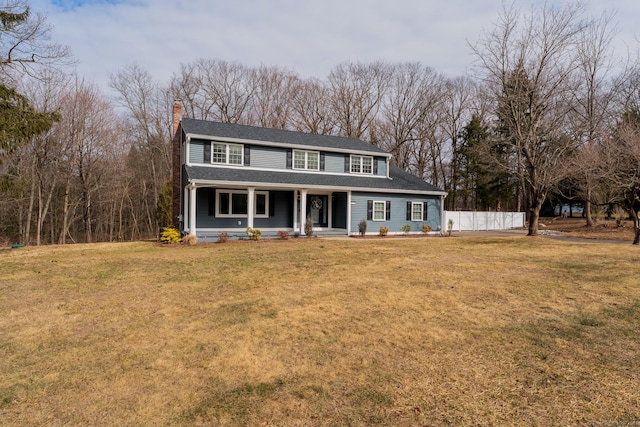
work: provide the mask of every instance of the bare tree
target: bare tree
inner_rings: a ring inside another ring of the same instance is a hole
[[[3,0],[0,4],[0,71],[4,77],[15,71],[31,74],[36,65],[57,65],[70,63],[70,54],[68,48],[51,41],[51,27],[47,21],[46,15],[39,13],[33,14],[26,0]]]
[[[605,13],[599,18],[594,20],[580,33],[577,45],[578,71],[577,76],[579,84],[574,94],[575,118],[572,122],[574,137],[578,143],[578,152],[574,162],[571,166],[573,175],[581,191],[581,195],[584,202],[584,211],[586,219],[586,226],[593,227],[592,208],[592,203],[596,197],[594,191],[600,178],[598,164],[598,158],[600,147],[608,137],[614,124],[612,107],[615,91],[611,74],[616,64],[612,57],[611,44],[617,29],[611,25],[612,15]]]
[[[633,108],[627,110],[615,131],[613,138],[609,139],[603,147],[602,154],[602,161],[598,164],[604,169],[606,180],[616,188],[616,202],[622,206],[629,214],[633,221],[634,231],[633,245],[640,245],[640,110]]]
[[[79,211],[83,239],[86,243],[94,241],[93,233],[96,225],[95,214],[100,211],[97,207],[105,176],[110,173],[109,161],[115,154],[112,148],[113,141],[117,141],[121,132],[117,125],[117,118],[111,106],[104,98],[96,86],[77,79],[67,92],[61,104],[62,120],[59,125],[59,136],[67,145],[66,150],[68,158],[63,194],[62,223],[59,242],[65,244],[67,236],[71,235],[72,213]]]
[[[133,181],[141,187],[136,198],[144,208],[148,233],[158,228],[156,212],[161,188],[170,175],[171,164],[170,151],[170,139],[171,117],[169,113],[171,105],[169,91],[156,83],[148,72],[136,65],[132,65],[111,76],[110,85],[119,95],[116,101],[118,105],[125,108],[126,130],[128,143],[140,154],[135,156],[130,153],[130,159],[135,158],[141,161],[137,165],[131,164],[132,170],[136,172],[137,179]]]
[[[574,149],[574,143],[568,135],[568,120],[572,109],[573,77],[577,68],[575,50],[577,39],[585,28],[581,18],[585,8],[579,4],[571,3],[558,9],[546,5],[522,17],[512,8],[503,10],[495,29],[485,34],[473,49],[478,58],[480,71],[495,100],[495,114],[498,120],[501,139],[509,154],[509,162],[497,161],[495,165],[516,174],[525,192],[529,215],[528,235],[537,235],[539,214],[548,191],[567,174],[567,160]]]
[[[400,168],[410,170],[414,145],[419,139],[419,129],[424,123],[427,116],[443,98],[442,77],[429,67],[424,67],[418,63],[403,63],[393,67],[393,70],[380,112],[382,126],[386,131],[383,147],[392,154],[393,163]]]
[[[234,123],[249,124],[250,120],[248,116],[250,104],[256,90],[256,71],[239,63],[216,60],[199,59],[196,63],[197,78],[207,111],[211,111],[213,115],[212,119],[227,123]]]
[[[335,119],[329,103],[328,87],[317,79],[309,79],[311,80],[302,81],[292,100],[292,110],[291,125],[294,130],[316,134],[333,134],[335,129]]]
[[[287,129],[291,120],[291,114],[293,106],[293,100],[300,89],[301,85],[300,79],[296,74],[289,70],[278,67],[270,67],[262,66],[257,70],[256,77],[256,89],[251,104],[250,123],[256,125],[263,127],[283,129]]]
[[[348,63],[339,65],[332,70],[328,78],[330,90],[330,103],[336,117],[336,124],[340,135],[355,138],[367,138],[367,134],[379,111],[384,94],[387,87],[390,74],[390,68],[386,63],[377,62],[369,65]]]

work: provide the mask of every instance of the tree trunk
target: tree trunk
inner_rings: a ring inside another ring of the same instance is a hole
[[[591,213],[591,203],[592,189],[592,185],[588,177],[586,181],[585,196],[584,211],[583,209],[586,219],[586,227],[593,227],[593,221]]]
[[[633,220],[634,226],[634,236],[633,245],[640,245],[640,218],[639,211],[632,207],[629,211]]]
[[[530,209],[530,214],[528,232],[527,236],[537,236],[538,232],[539,220],[540,212],[543,203],[547,193],[543,193],[534,197],[532,201],[532,205]]]

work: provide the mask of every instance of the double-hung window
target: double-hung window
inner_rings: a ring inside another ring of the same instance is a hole
[[[310,170],[319,170],[319,152],[313,151],[293,150],[293,169]]]
[[[386,218],[386,202],[384,201],[373,201],[373,215],[372,220],[375,221],[384,221]]]
[[[412,204],[412,209],[411,220],[414,221],[422,221],[423,219],[423,207],[424,207],[423,203],[419,202],[415,202],[413,203]]]
[[[351,155],[350,157],[351,169],[350,167],[351,173],[369,174],[373,174],[373,157],[369,156]]]
[[[211,148],[212,152],[211,159],[212,163],[219,164],[242,165],[243,155],[243,146],[239,144],[233,144],[221,143],[213,142]]]
[[[391,219],[390,214],[391,205],[391,201],[385,201],[367,200],[367,220],[372,221],[388,221]]]
[[[221,217],[247,217],[248,209],[248,192],[240,190],[217,190],[216,216]],[[269,201],[268,192],[264,191],[256,191],[254,194],[254,212],[253,216],[258,218],[262,217],[264,218],[268,217],[269,209]]]

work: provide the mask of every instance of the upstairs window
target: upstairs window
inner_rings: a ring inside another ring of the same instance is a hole
[[[312,170],[316,171],[319,170],[319,152],[311,151],[293,150],[293,169],[308,170]]]
[[[351,166],[350,169],[351,173],[368,174],[373,174],[373,157],[368,156],[350,155],[350,162]]]
[[[219,164],[242,165],[243,153],[243,146],[238,144],[212,143],[212,150],[211,161],[215,164]]]

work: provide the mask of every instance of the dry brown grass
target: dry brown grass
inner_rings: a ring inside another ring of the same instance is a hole
[[[637,276],[638,250],[630,246],[558,242],[543,238],[499,237],[494,238],[360,239],[316,239],[168,247],[145,243],[78,245],[0,251],[0,420],[3,425],[267,425],[290,426],[385,425],[406,426],[477,425],[640,425],[640,289]]]
[[[596,220],[593,227],[586,227],[586,220],[581,218],[566,218],[556,217],[554,218],[543,218],[540,222],[544,225],[539,229],[544,230],[553,230],[558,231],[564,236],[603,240],[616,240],[632,242],[634,237],[633,224],[630,220],[621,221],[621,226],[618,226],[615,219],[604,219]]]

